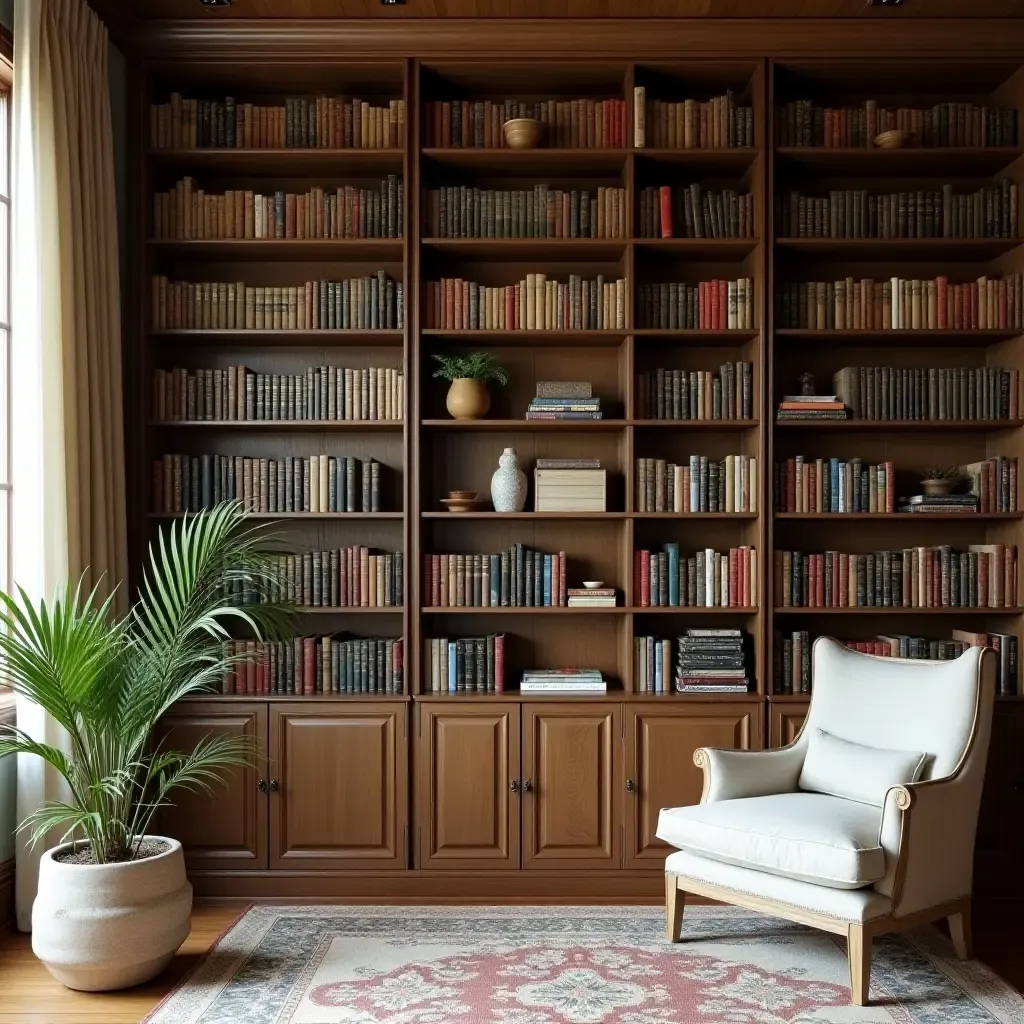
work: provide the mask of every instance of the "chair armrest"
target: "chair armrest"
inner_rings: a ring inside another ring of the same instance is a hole
[[[704,771],[704,782],[701,803],[762,796],[795,791],[804,758],[804,749],[789,747],[771,750],[755,751],[705,747],[696,749],[693,756],[694,763]]]
[[[887,870],[885,878],[875,885],[876,890],[892,896],[894,916],[905,916],[970,894],[972,886],[973,860],[980,791],[972,778],[954,775],[940,779],[889,788],[885,799],[880,827],[880,844],[885,851]]]

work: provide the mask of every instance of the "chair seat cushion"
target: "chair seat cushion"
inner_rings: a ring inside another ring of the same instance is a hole
[[[662,809],[656,836],[675,847],[704,857],[834,888],[852,889],[867,886],[881,879],[885,873],[885,856],[879,842],[881,808],[823,794],[801,792],[722,801],[693,806]]]

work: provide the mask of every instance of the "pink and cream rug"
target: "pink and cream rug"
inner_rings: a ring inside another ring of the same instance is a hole
[[[875,940],[870,1007],[851,1007],[844,944],[833,936],[735,908],[687,907],[681,945],[665,942],[661,909],[642,907],[265,907],[252,908],[227,932],[193,974],[147,1018],[148,1024],[813,1024],[1023,1024],[1024,999],[981,964],[956,961],[946,939],[933,929]]]

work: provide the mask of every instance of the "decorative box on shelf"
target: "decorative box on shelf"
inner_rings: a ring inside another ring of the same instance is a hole
[[[607,510],[607,471],[603,469],[536,469],[534,474],[535,480],[535,512],[603,512]]]

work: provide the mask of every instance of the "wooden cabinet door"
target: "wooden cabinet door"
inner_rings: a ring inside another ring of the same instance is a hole
[[[229,734],[245,736],[255,741],[259,752],[258,765],[230,769],[225,773],[226,785],[215,785],[211,793],[177,790],[172,795],[173,804],[160,812],[154,826],[156,831],[182,841],[188,867],[195,869],[265,869],[268,865],[267,795],[258,789],[258,782],[264,778],[267,737],[267,707],[264,703],[204,700],[181,702],[160,721],[153,737],[168,749],[189,750],[206,735]]]
[[[621,867],[621,705],[566,703],[562,704],[523,704],[524,868],[590,868]]]
[[[768,724],[769,745],[774,748],[785,746],[793,742],[796,738],[806,717],[809,707],[809,702],[773,702],[768,705],[769,726]]]
[[[520,710],[517,704],[493,703],[421,703],[417,705],[416,756],[418,867],[456,869],[518,869],[520,861]]]
[[[693,764],[693,750],[706,746],[746,749],[761,747],[761,705],[753,703],[689,703],[672,706],[665,702],[658,705],[643,705],[626,707],[625,762],[628,775],[625,784],[626,867],[661,869],[671,848],[655,836],[661,808],[699,804],[702,791],[703,772]]]
[[[320,702],[305,701],[275,705],[270,712],[270,763],[271,869],[315,869],[404,868],[407,863],[407,779],[406,704],[398,702]]]

